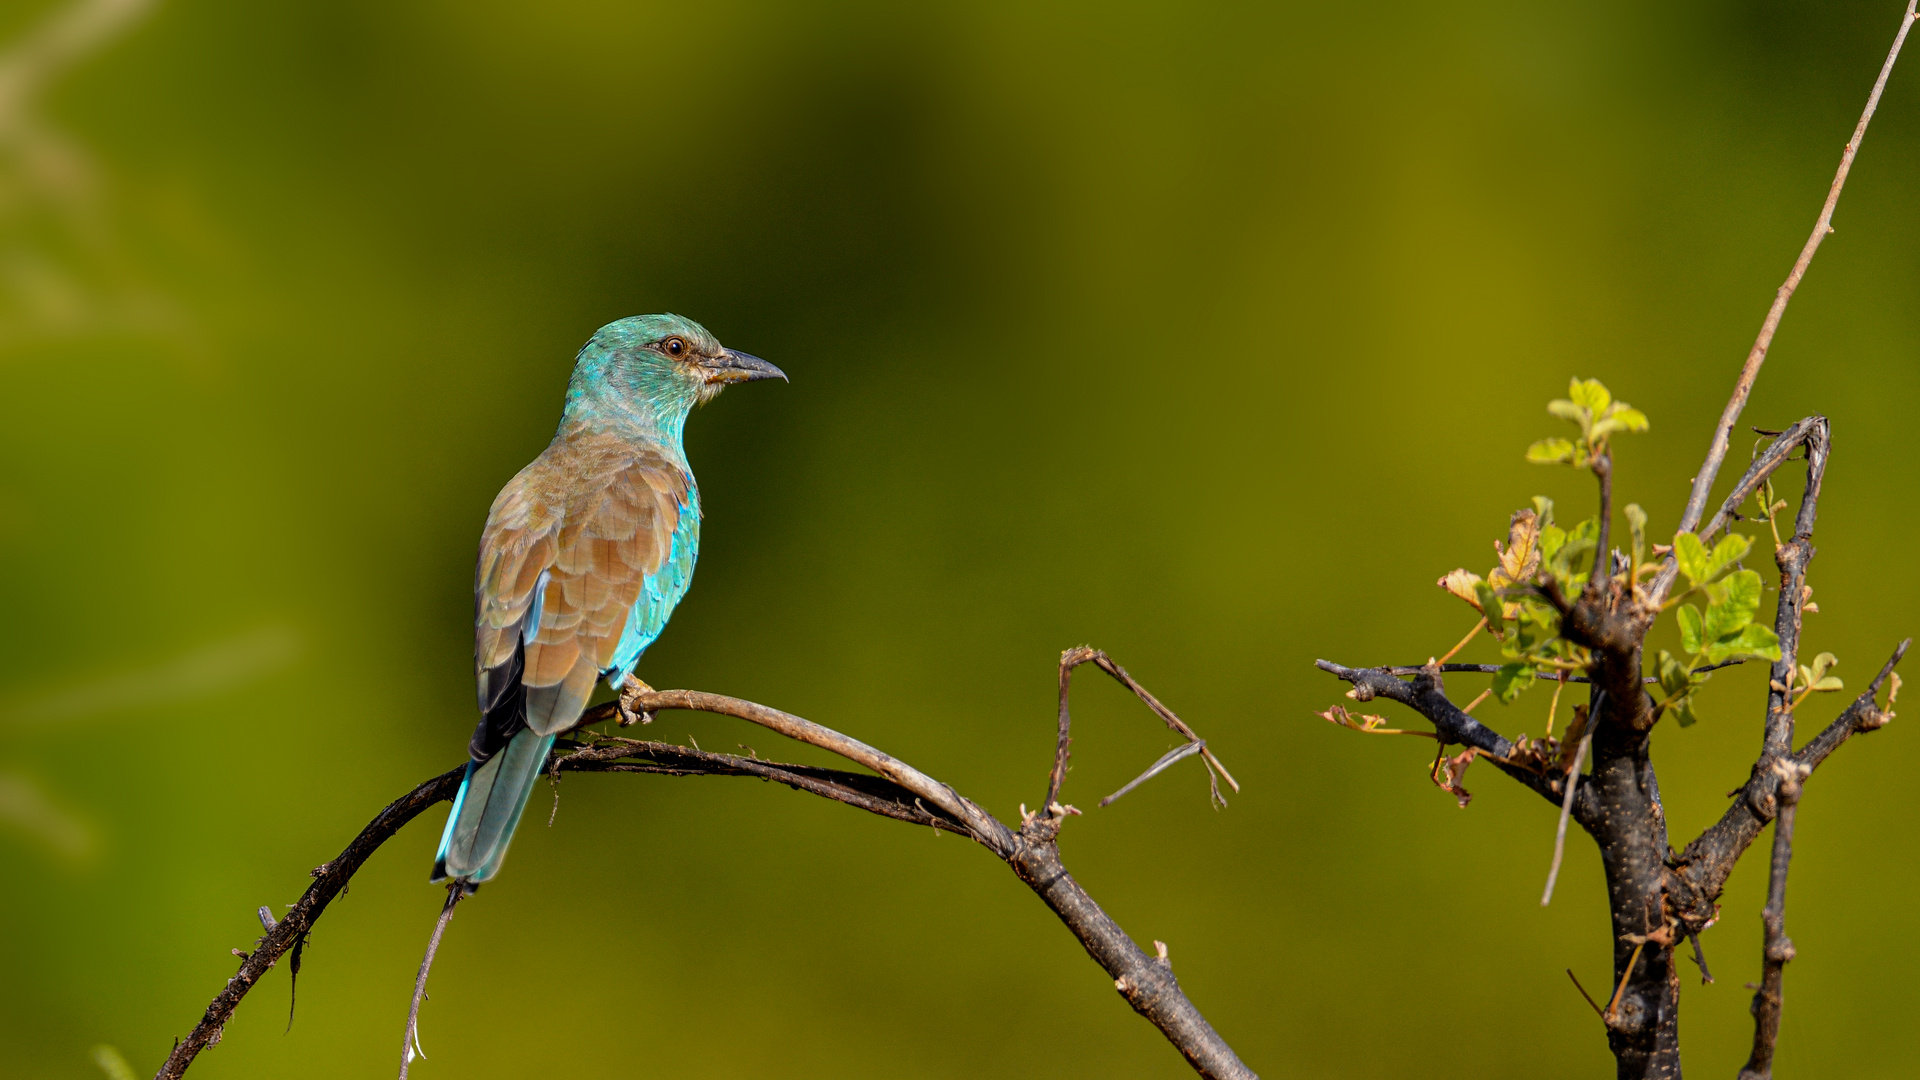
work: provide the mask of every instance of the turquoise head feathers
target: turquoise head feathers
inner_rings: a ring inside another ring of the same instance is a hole
[[[780,369],[757,357],[723,347],[706,328],[690,319],[668,313],[623,318],[600,328],[579,352],[569,386],[562,425],[608,423],[622,426],[633,425],[669,436],[678,445],[687,415],[695,405],[705,403],[731,383],[786,377]]]

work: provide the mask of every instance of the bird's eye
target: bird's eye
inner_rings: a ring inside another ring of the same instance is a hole
[[[676,335],[665,340],[662,346],[667,355],[676,358],[681,357],[687,350],[686,342]]]

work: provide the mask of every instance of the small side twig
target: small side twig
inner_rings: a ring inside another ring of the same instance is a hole
[[[417,976],[403,1039],[403,1051],[398,1080],[406,1080],[411,1063],[416,1056],[425,1057],[424,1052],[420,1047],[418,1032],[418,1019],[420,1006],[425,996],[425,988],[429,972],[446,928],[457,904],[467,894],[462,882],[454,881],[447,885],[448,896],[438,917]]]
[[[1240,785],[1195,731],[1135,680],[1103,651],[1084,646],[1063,651],[1059,668],[1059,695],[1058,732],[1053,769],[1050,773],[1046,807],[1056,806],[1067,768],[1070,742],[1069,692],[1072,670],[1083,664],[1092,663],[1129,689],[1173,730],[1187,739],[1187,744],[1164,756],[1136,779],[1098,804],[1103,807],[1115,801],[1182,758],[1199,754],[1208,769],[1211,799],[1215,805],[1226,806],[1215,776],[1224,780],[1238,794]]]
[[[1714,981],[1709,969],[1698,933],[1688,929],[1687,936],[1692,946],[1696,966],[1700,969],[1702,985],[1711,985]]]
[[[1566,790],[1558,822],[1551,865],[1541,901],[1542,906],[1550,905],[1564,853],[1567,830],[1583,765],[1591,744],[1591,734],[1581,737],[1566,780]]]
[[[1165,754],[1140,775],[1112,794],[1101,799],[1097,805],[1104,807],[1124,796],[1146,781],[1157,775],[1179,760],[1203,752],[1206,746],[1205,741],[1195,741],[1182,744]]]
[[[1853,134],[1846,145],[1828,193],[1810,235],[1768,311],[1711,440],[1709,450],[1696,476],[1677,531],[1691,531],[1700,523],[1711,489],[1731,444],[1731,433],[1744,407],[1786,308],[1823,240],[1832,232],[1831,222],[1837,202],[1900,51],[1915,20],[1916,4],[1909,0],[1893,43],[1880,71]],[[1669,566],[1676,563],[1669,555]]]

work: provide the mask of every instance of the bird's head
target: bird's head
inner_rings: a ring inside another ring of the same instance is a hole
[[[710,400],[731,383],[786,377],[780,369],[757,357],[723,347],[703,325],[672,313],[623,318],[600,328],[579,353],[569,393],[569,412],[581,407],[595,411],[605,408],[639,412],[657,424],[677,428],[692,407]]]

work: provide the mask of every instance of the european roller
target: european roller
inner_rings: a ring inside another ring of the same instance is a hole
[[[698,323],[670,314],[629,317],[601,327],[577,355],[557,433],[547,449],[513,478],[493,502],[481,540],[476,575],[475,662],[481,718],[469,744],[470,760],[437,851],[431,880],[453,879],[471,887],[496,875],[556,735],[578,722],[600,677],[619,689],[689,587],[699,545],[700,500],[682,443],[688,413],[731,383],[786,377],[778,368],[756,357],[724,348]]]

